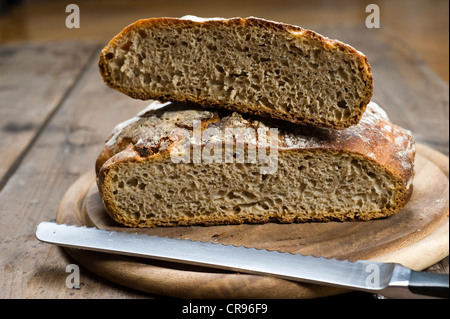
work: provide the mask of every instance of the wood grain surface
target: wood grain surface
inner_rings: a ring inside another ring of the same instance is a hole
[[[272,223],[257,225],[232,225],[208,227],[195,226],[187,227],[127,228],[116,223],[105,212],[98,191],[93,171],[86,173],[72,185],[62,199],[56,215],[56,223],[81,225],[119,231],[240,246],[250,247],[331,258],[354,260],[363,259],[397,262],[416,270],[421,270],[432,265],[448,254],[448,215],[449,209],[448,178],[439,167],[449,162],[446,156],[432,156],[434,151],[420,144],[416,162],[416,175],[414,181],[414,192],[407,206],[394,216],[388,218],[366,222],[339,222],[282,224]],[[278,279],[219,271],[206,268],[163,262],[157,262],[140,258],[129,258],[93,253],[75,249],[66,249],[71,256],[91,271],[111,281],[157,295],[184,298],[268,298],[313,298],[330,296],[348,291],[333,288],[302,284]],[[397,259],[400,250],[402,259]]]
[[[93,45],[88,43],[62,43],[49,46],[42,44],[32,43],[24,45],[4,45],[0,51],[0,69],[3,76],[0,76],[0,100],[2,104],[0,111],[0,127],[3,133],[0,142],[0,152],[2,156],[0,163],[0,187],[5,183],[10,174],[9,170],[15,167],[15,161],[26,151],[27,147],[46,124],[47,119],[56,110],[78,78],[90,58],[85,52],[93,52]],[[31,79],[40,79],[36,81],[24,81],[24,75]],[[17,72],[18,64],[23,72]]]
[[[14,44],[0,47],[0,66],[5,72],[0,72],[1,133],[0,146],[2,153],[1,166],[0,207],[0,298],[147,298],[151,295],[115,284],[96,275],[85,268],[81,268],[82,289],[68,289],[65,284],[67,265],[76,262],[60,248],[39,243],[33,234],[40,221],[54,219],[59,203],[67,190],[85,172],[92,169],[104,141],[116,124],[132,117],[148,104],[144,101],[133,100],[106,87],[100,77],[97,65],[99,51],[105,43],[100,43],[72,42],[39,44],[35,47],[29,44]],[[374,100],[384,107],[393,122],[412,130],[418,141],[448,156],[448,86],[411,50],[399,39],[394,41],[382,34],[361,30],[360,26],[325,26],[318,26],[317,30],[325,35],[343,40],[367,54],[371,63],[375,79]],[[429,270],[448,273],[448,257],[441,262],[433,266]],[[53,77],[42,74],[42,66],[46,59],[53,61],[45,69],[53,70]],[[28,63],[14,57],[28,56]],[[12,82],[21,84],[12,87],[7,84]],[[71,68],[61,67],[70,61]],[[41,57],[32,52],[41,52]],[[30,60],[43,62],[29,63]],[[353,298],[365,296],[357,294]]]

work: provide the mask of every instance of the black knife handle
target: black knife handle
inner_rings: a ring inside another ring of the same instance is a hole
[[[428,272],[415,271],[411,271],[408,287],[411,292],[416,294],[428,296],[432,297],[445,298],[449,299],[449,275],[447,274],[432,273]]]

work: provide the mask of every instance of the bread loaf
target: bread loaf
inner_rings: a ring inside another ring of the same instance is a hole
[[[149,107],[134,118],[118,125],[107,140],[96,164],[98,188],[107,213],[116,221],[126,226],[137,227],[234,224],[245,223],[365,220],[386,217],[396,213],[406,204],[412,192],[413,184],[415,147],[412,133],[391,123],[382,109],[376,104],[371,102],[358,125],[342,130],[309,127],[222,110],[200,108],[194,104],[153,102]],[[237,128],[244,129],[245,143],[238,139]],[[202,155],[201,161],[195,158],[196,152]],[[227,150],[231,150],[231,157],[226,158]],[[237,133],[231,139],[227,132]],[[271,152],[276,145],[276,158]]]
[[[134,98],[141,99],[154,99],[163,101],[194,102],[207,107],[221,108],[244,113],[285,120],[300,124],[341,129],[357,124],[372,96],[373,84],[370,66],[366,57],[350,46],[338,41],[326,38],[312,31],[295,26],[257,18],[205,19],[189,16],[182,18],[154,18],[137,21],[124,29],[102,50],[99,61],[100,72],[107,85]]]

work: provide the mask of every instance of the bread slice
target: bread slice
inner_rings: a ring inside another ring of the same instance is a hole
[[[290,121],[294,123],[341,129],[357,124],[372,96],[373,84],[370,65],[364,55],[348,45],[335,40],[331,40],[311,31],[299,27],[256,18],[204,19],[190,16],[182,18],[155,18],[137,21],[123,30],[102,50],[99,61],[100,72],[107,85],[134,98],[167,101],[194,102],[208,107],[228,109],[234,111]]]
[[[246,223],[365,220],[386,217],[396,213],[407,203],[413,188],[415,145],[412,133],[391,123],[382,109],[372,101],[358,125],[342,130],[301,126],[263,118],[250,117],[234,112],[206,109],[190,104],[153,102],[148,108],[136,117],[116,126],[96,162],[98,188],[107,213],[116,221],[124,225],[134,227],[235,224]],[[202,156],[200,161],[193,156],[200,150]],[[237,128],[245,129],[245,134],[239,135]],[[269,156],[275,144],[276,156]],[[231,150],[231,157],[226,158],[226,150]],[[227,132],[236,133],[231,139]],[[238,136],[245,136],[244,143]],[[211,159],[211,154],[220,156]],[[271,171],[266,170],[273,163]]]

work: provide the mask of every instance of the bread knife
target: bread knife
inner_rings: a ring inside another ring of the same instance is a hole
[[[293,281],[345,288],[351,290],[369,292],[392,298],[449,298],[449,275],[416,271],[396,263],[387,263],[365,260],[360,260],[355,262],[283,252],[229,245],[179,239],[100,229],[92,227],[68,225],[51,222],[41,222],[36,229],[36,238],[42,242],[70,248],[75,248],[100,252],[148,258],[226,270],[236,272],[270,276]]]

